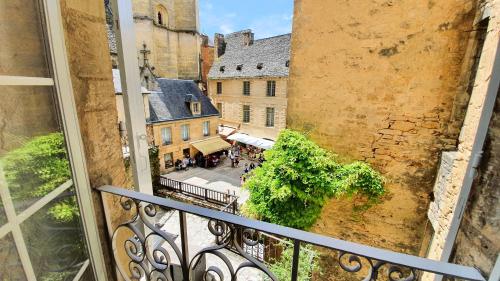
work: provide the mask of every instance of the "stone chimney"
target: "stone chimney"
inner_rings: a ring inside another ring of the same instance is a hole
[[[226,42],[225,41],[224,35],[219,33],[215,33],[214,38],[214,53],[215,51],[214,57],[217,58],[221,56],[225,53]]]
[[[252,45],[254,41],[254,33],[250,30],[246,30],[242,32],[243,38],[243,44],[246,46]]]

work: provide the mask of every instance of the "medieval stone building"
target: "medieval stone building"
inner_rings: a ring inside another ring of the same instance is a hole
[[[288,70],[289,66],[290,34],[254,40],[254,35],[250,29],[225,35],[215,34],[214,44],[215,61],[208,75],[208,91],[212,101],[221,113],[222,123],[239,127],[241,132],[260,138],[276,139],[280,131],[285,128],[286,120]]]
[[[133,0],[133,12],[135,25],[137,53],[141,74],[142,84],[150,89],[156,86],[153,81],[155,77],[193,80],[197,81],[201,80],[200,58],[201,52],[201,36],[199,32],[198,5],[198,0],[177,0],[173,1],[161,0]],[[116,54],[116,45],[113,41],[114,37],[111,26],[111,16],[108,14],[108,36],[110,40],[110,52]],[[109,3],[107,11],[110,15]]]

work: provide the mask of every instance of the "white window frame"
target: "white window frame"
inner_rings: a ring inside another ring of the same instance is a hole
[[[21,230],[20,225],[38,211],[48,204],[59,195],[74,186],[78,201],[85,240],[87,247],[89,258],[82,266],[73,280],[80,280],[87,268],[91,265],[96,280],[108,280],[95,215],[90,185],[86,165],[84,152],[73,93],[65,45],[61,11],[58,0],[46,0],[39,2],[44,15],[43,24],[47,32],[47,42],[54,78],[40,77],[10,76],[6,75],[0,77],[0,86],[27,86],[54,87],[62,122],[72,174],[72,179],[64,183],[40,199],[23,211],[17,214],[8,188],[0,188],[0,196],[3,203],[7,221],[4,225],[0,226],[0,238],[4,238],[7,234],[11,233],[25,274],[28,280],[37,280],[25,241]],[[0,186],[7,186],[1,167],[0,168]]]
[[[161,131],[162,145],[164,146],[172,144],[172,128],[170,127],[163,127],[162,129],[161,127]],[[169,136],[168,142],[165,142],[165,136],[164,132],[168,132],[168,136]]]
[[[189,141],[190,139],[190,128],[189,124],[185,124],[181,125],[181,137],[183,141]]]
[[[209,122],[208,120],[203,122],[203,136],[210,136],[210,120]]]
[[[141,89],[140,76],[137,55],[135,24],[133,19],[132,0],[123,1],[111,0],[114,22],[113,26],[116,36],[118,62],[118,66],[120,73],[127,132],[130,151],[130,160],[135,190],[144,193],[152,195],[153,193],[148,148],[146,129],[146,122],[144,116],[144,100],[141,94]]]

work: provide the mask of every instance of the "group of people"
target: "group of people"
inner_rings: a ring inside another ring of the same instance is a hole
[[[231,167],[234,168],[239,166],[240,159],[241,155],[241,149],[239,145],[233,145],[228,151],[228,156],[231,161]]]
[[[196,159],[189,156],[190,155],[185,155],[185,156],[182,160],[178,159],[176,160],[175,165],[176,170],[188,170],[188,167],[195,167],[196,165]]]

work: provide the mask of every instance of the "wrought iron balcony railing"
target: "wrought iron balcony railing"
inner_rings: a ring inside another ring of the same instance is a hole
[[[299,255],[302,255],[301,246],[310,244],[336,253],[335,263],[327,263],[332,267],[338,267],[338,273],[352,275],[353,279],[374,280],[409,281],[416,280],[424,272],[434,273],[453,279],[484,281],[484,277],[474,268],[422,258],[364,245],[246,218],[227,213],[111,186],[102,186],[98,191],[119,196],[123,210],[130,215],[130,220],[122,223],[113,230],[112,243],[116,265],[125,280],[275,280],[279,280],[270,268],[270,262],[264,257],[258,258],[247,250],[260,245],[260,232],[289,241],[293,251],[290,276],[292,281],[298,280],[299,264]],[[210,237],[208,245],[202,244],[203,228]]]

